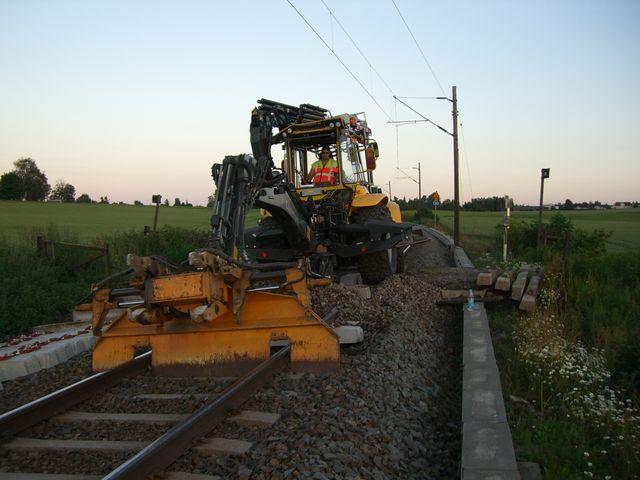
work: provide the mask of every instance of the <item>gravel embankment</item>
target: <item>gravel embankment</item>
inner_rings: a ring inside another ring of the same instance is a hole
[[[320,316],[337,306],[340,322],[357,321],[364,327],[366,340],[363,345],[343,347],[340,374],[318,375],[282,372],[241,408],[281,413],[281,419],[272,427],[247,427],[225,422],[211,432],[209,436],[239,439],[254,442],[246,455],[213,457],[191,452],[183,456],[169,470],[216,474],[226,478],[276,479],[292,478],[333,479],[451,479],[459,476],[461,375],[461,335],[460,320],[454,309],[436,307],[439,289],[463,278],[456,269],[450,269],[450,252],[435,240],[412,250],[407,260],[407,273],[394,276],[372,289],[373,299],[365,300],[338,284],[315,290],[312,297],[314,308]],[[206,401],[196,396],[183,400],[133,400],[133,396],[142,393],[216,393],[230,381],[217,379],[165,379],[147,375],[126,381],[108,392],[78,406],[73,410],[135,413],[189,413]],[[39,471],[53,473],[105,474],[131,455],[125,454],[88,454],[80,452],[57,454],[1,452],[0,471]],[[122,440],[151,440],[167,429],[167,425],[143,426],[128,424],[59,424],[49,421],[33,427],[21,435],[39,438],[72,438]],[[0,395],[0,408],[9,409],[89,374],[89,357],[84,356],[60,366],[8,384]]]

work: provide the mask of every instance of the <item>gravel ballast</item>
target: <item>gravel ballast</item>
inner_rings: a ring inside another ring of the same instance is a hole
[[[250,441],[254,446],[244,455],[215,457],[191,451],[181,458],[168,470],[215,474],[226,478],[276,479],[292,478],[331,479],[450,479],[459,477],[461,376],[461,320],[455,308],[435,306],[441,287],[466,277],[451,267],[451,253],[435,239],[410,251],[407,260],[407,273],[395,275],[372,288],[372,298],[367,300],[345,287],[337,284],[316,289],[312,294],[313,309],[321,316],[338,307],[337,323],[355,322],[364,328],[365,343],[342,348],[340,373],[332,375],[299,374],[286,371],[278,375],[243,405],[243,409],[280,413],[281,419],[270,427],[244,426],[225,421],[208,435]],[[161,379],[147,375],[126,381],[99,398],[88,401],[72,410],[102,412],[189,413],[206,401],[199,397],[177,400],[133,400],[133,396],[140,393],[216,393],[231,380],[205,379]],[[0,471],[36,471],[60,473],[106,474],[128,455],[70,452],[65,454],[5,452],[0,454]],[[170,426],[119,424],[57,424],[49,420],[20,435],[38,438],[74,438],[120,440],[150,440]],[[33,381],[10,382],[0,394],[0,406],[6,410],[42,394]],[[69,368],[69,383],[90,364],[88,357],[76,359],[76,365]],[[19,397],[19,401],[5,398],[8,391]]]

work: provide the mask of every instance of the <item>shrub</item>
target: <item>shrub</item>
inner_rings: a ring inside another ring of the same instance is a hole
[[[95,252],[55,246],[55,264],[47,257],[38,255],[36,251],[36,236],[42,235],[51,240],[77,242],[77,235],[70,231],[51,227],[43,229],[25,229],[17,242],[0,237],[0,334],[0,338],[24,333],[35,325],[69,320],[71,311],[76,304],[89,299],[90,285],[105,277],[104,265],[100,260],[79,271],[71,268],[81,263]],[[142,232],[134,231],[116,233],[96,239],[95,244],[109,244],[113,272],[124,267],[127,252],[142,255],[160,254],[175,264],[185,260],[190,251],[204,246],[209,238],[206,232],[172,227],[163,227],[153,234],[146,237]]]

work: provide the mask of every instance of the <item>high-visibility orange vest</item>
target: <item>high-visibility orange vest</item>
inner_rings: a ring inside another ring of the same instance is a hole
[[[338,178],[338,164],[336,160],[331,158],[323,165],[321,160],[314,162],[311,167],[311,173],[313,174],[312,183],[327,183],[334,185]]]

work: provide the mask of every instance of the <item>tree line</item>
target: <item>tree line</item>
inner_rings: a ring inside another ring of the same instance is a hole
[[[32,158],[22,158],[15,161],[13,170],[0,176],[0,200],[35,201],[57,201],[67,203],[91,203],[108,204],[112,203],[107,196],[100,196],[98,200],[93,200],[86,192],[76,197],[76,190],[75,186],[63,180],[59,180],[52,189],[45,173],[40,169]],[[175,198],[172,206],[193,207],[193,204],[188,201],[183,201],[179,198]],[[135,200],[133,205],[145,205],[141,201]],[[165,198],[164,205],[170,206],[169,200]],[[116,202],[121,205],[125,202]],[[210,196],[209,202],[213,201]]]

